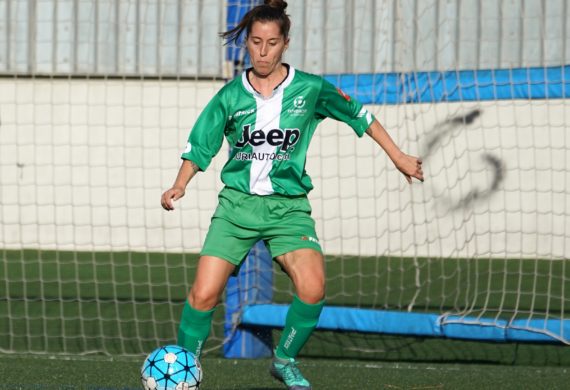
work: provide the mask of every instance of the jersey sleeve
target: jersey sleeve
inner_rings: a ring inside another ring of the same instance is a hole
[[[316,114],[325,117],[329,117],[347,124],[354,130],[359,137],[361,137],[373,121],[374,117],[362,104],[348,96],[341,90],[337,88],[331,83],[323,79],[321,88],[316,106]]]
[[[212,159],[219,151],[223,142],[224,132],[227,120],[226,110],[219,96],[216,94],[200,114],[189,135],[187,146],[181,156],[182,159],[189,160],[197,164],[201,171],[205,171],[210,164]]]

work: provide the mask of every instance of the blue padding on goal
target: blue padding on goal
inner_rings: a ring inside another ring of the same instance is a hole
[[[406,334],[412,334],[420,336],[439,336],[438,315],[434,314],[381,311],[377,310],[336,307],[324,307],[316,329],[342,331],[351,331],[371,333]],[[279,328],[284,327],[286,315],[289,305],[259,304],[245,307],[242,312],[241,323],[245,325],[274,327]]]
[[[431,314],[338,307],[325,307],[317,325],[317,330],[350,331],[368,333],[377,333],[426,337],[443,337],[457,339],[504,342],[559,342],[568,338],[563,336],[570,334],[570,320],[523,319],[510,322],[500,319]],[[241,316],[241,325],[256,327],[263,327],[280,328],[284,327],[288,305],[272,304],[258,304],[244,307]]]
[[[444,336],[450,338],[477,340],[502,341],[507,341],[506,338],[505,330],[508,324],[509,323],[505,320],[480,318],[478,317],[446,316],[442,318],[442,327]]]
[[[441,321],[442,332],[445,337],[452,338],[486,341],[509,342],[514,342],[518,341],[527,342],[559,342],[568,338],[563,336],[570,334],[570,320],[523,319],[515,320],[510,322],[506,320],[475,317],[451,316],[442,316]]]
[[[371,74],[331,74],[323,77],[363,104],[393,104],[416,103],[458,102],[467,101],[487,101],[521,99],[555,99],[568,98],[570,94],[570,65],[565,66],[529,68],[477,70],[467,70],[440,72],[381,73]]]
[[[567,340],[570,333],[570,320],[560,320],[530,319],[520,319],[512,322],[506,332],[506,336],[508,340],[517,340],[537,342],[546,342]],[[539,333],[540,331],[547,332],[546,333]]]

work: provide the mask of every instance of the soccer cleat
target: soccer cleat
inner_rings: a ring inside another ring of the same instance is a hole
[[[311,390],[311,384],[304,378],[299,369],[294,358],[286,359],[281,359],[274,356],[270,370],[272,376],[286,385],[288,390]]]

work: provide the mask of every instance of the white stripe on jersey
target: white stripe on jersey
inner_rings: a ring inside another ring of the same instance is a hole
[[[246,71],[242,76],[242,82],[246,89],[252,93],[256,101],[256,121],[254,130],[263,130],[265,134],[274,129],[280,129],[280,120],[284,93],[284,89],[290,84],[294,77],[295,71],[293,67],[290,67],[288,76],[281,85],[276,88],[273,94],[270,98],[265,98],[255,91],[251,86],[247,80]],[[275,193],[271,181],[270,174],[273,164],[272,160],[265,158],[264,160],[252,159],[250,170],[250,193],[260,195],[269,195]],[[252,152],[262,156],[266,153],[274,153],[277,147],[273,146],[266,142],[258,146],[252,146]]]
[[[282,107],[283,91],[281,87],[271,98],[266,99],[256,94],[255,98],[257,106],[255,130],[263,130],[265,134],[274,129],[280,129],[279,125]],[[269,174],[272,168],[273,161],[267,158],[262,160],[252,160],[250,170],[250,191],[252,194],[263,195],[273,194],[274,192]],[[276,147],[265,142],[258,146],[253,146],[252,152],[261,155],[275,152]]]

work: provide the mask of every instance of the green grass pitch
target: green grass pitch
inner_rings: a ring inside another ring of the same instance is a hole
[[[174,341],[181,304],[193,277],[196,255],[145,253],[99,253],[48,251],[5,251],[0,251],[0,352],[0,389],[47,388],[126,389],[140,386],[138,372],[145,354],[154,349],[157,334],[165,343]],[[316,332],[302,352],[303,371],[315,384],[316,389],[391,389],[520,388],[553,389],[565,387],[570,358],[570,348],[560,345],[482,343],[469,341],[327,332]],[[327,304],[402,310],[415,295],[417,311],[437,312],[470,303],[477,307],[503,307],[502,316],[513,316],[515,304],[521,314],[532,311],[564,312],[564,291],[570,291],[570,269],[561,261],[530,260],[357,258],[327,256]],[[267,374],[268,359],[240,360],[221,359],[219,349],[206,354],[203,362],[205,373],[204,389],[278,389],[282,387]],[[278,273],[275,280],[275,302],[290,302],[290,284],[285,276]],[[107,350],[111,358],[94,353],[83,357],[82,352]],[[218,325],[213,334],[220,338],[223,330]],[[224,311],[218,310],[216,320],[221,323]],[[274,330],[274,339],[279,338],[279,330]],[[136,357],[120,357],[124,352]]]
[[[302,368],[307,377],[311,380],[315,389],[352,389],[356,390],[371,389],[395,390],[404,389],[424,390],[437,389],[502,389],[506,390],[535,389],[566,389],[569,369],[565,367],[546,367],[440,364],[367,362],[350,360],[326,359],[302,359]],[[2,373],[1,389],[79,389],[102,390],[121,389],[142,389],[138,375],[141,362],[131,358],[100,359],[96,358],[44,357],[0,355],[0,365]],[[265,390],[285,388],[268,374],[269,359],[240,360],[213,358],[206,358],[203,362],[205,375],[201,389],[206,390],[220,389]]]

